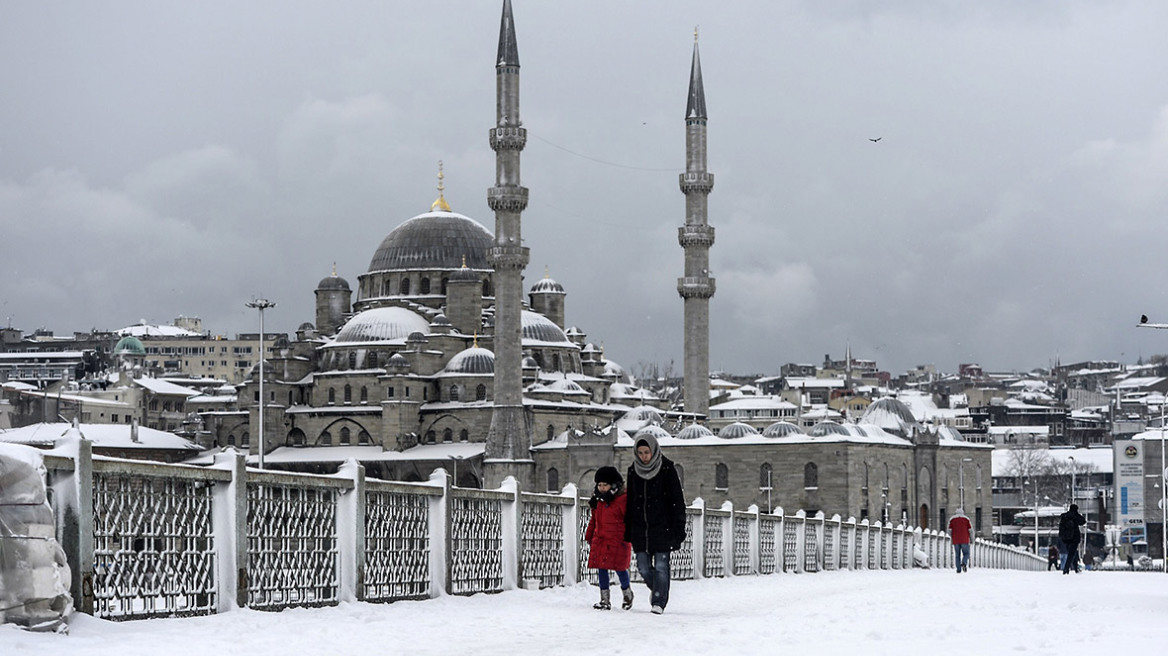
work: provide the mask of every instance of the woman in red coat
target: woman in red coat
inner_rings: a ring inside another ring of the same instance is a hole
[[[625,611],[631,608],[633,601],[633,594],[630,584],[628,569],[631,558],[631,544],[624,541],[626,504],[627,500],[622,479],[615,467],[605,466],[597,471],[594,478],[596,486],[589,503],[592,513],[585,535],[585,541],[591,546],[587,566],[598,570],[601,601],[594,605],[594,609],[611,610],[609,586],[610,585],[609,570],[615,570],[620,582],[623,599],[622,607]]]

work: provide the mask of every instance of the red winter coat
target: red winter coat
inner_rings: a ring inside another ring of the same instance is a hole
[[[609,503],[599,502],[593,511],[585,535],[585,541],[591,545],[587,566],[590,568],[623,571],[629,568],[631,556],[631,545],[624,540],[627,497],[623,491]]]
[[[954,544],[966,544],[970,543],[970,535],[972,528],[971,523],[965,515],[951,517],[949,524],[951,536],[951,542]]]

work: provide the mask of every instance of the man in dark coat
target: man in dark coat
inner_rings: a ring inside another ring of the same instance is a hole
[[[1067,575],[1072,566],[1079,573],[1078,556],[1078,547],[1081,537],[1080,527],[1086,523],[1085,518],[1079,513],[1077,504],[1072,503],[1068,511],[1060,515],[1058,537],[1063,542],[1066,559],[1063,568],[1063,574]]]
[[[627,483],[627,503],[625,540],[632,544],[639,573],[651,592],[650,600],[653,614],[662,614],[669,600],[670,578],[670,552],[680,549],[686,537],[686,506],[679,477],[672,461],[662,455],[656,439],[652,435],[644,434],[635,437],[635,458],[628,470]]]

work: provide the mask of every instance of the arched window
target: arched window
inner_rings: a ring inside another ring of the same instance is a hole
[[[250,436],[249,432],[244,432],[240,439],[240,446],[244,447],[248,447],[250,444]]]
[[[719,463],[716,465],[715,476],[715,488],[721,490],[727,490],[729,485],[728,482],[729,478],[728,467],[725,463]]]
[[[360,430],[358,437],[358,443],[362,445],[368,445],[371,440],[370,434],[364,430]]]
[[[294,428],[288,433],[287,443],[291,446],[301,446],[304,444],[305,436],[303,432],[300,428]]]
[[[476,386],[476,401],[482,401],[486,400],[487,390],[486,392],[486,387],[483,383]]]
[[[436,435],[435,431],[431,430],[426,433],[426,442],[432,444],[436,443]]]
[[[352,399],[352,388],[350,384],[346,384],[344,388],[344,403],[351,403]]]
[[[420,294],[429,294],[431,285],[429,277],[423,277],[420,282]]]
[[[230,434],[227,439],[227,445],[230,446],[235,446],[236,440],[235,436],[234,434]]]
[[[455,402],[459,401],[459,389],[458,385],[451,385],[449,391],[450,401]]]
[[[979,463],[976,468],[976,489],[980,491],[983,486],[983,475],[981,467]]]
[[[763,463],[760,467],[760,480],[759,485],[760,489],[767,490],[773,489],[773,470],[770,463]]]
[[[408,295],[410,292],[410,278],[403,278],[400,283],[400,295]]]
[[[351,351],[348,355],[348,369],[357,369],[357,355],[355,351]]]
[[[330,387],[328,390],[328,403],[335,404],[335,389]]]
[[[319,445],[328,446],[332,445],[332,438],[331,433],[327,431],[323,431],[320,435],[318,442]]]
[[[559,472],[555,467],[547,469],[547,486],[546,488],[548,492],[558,492],[560,487],[559,480]]]
[[[468,430],[466,429],[462,429],[459,434],[459,438],[461,442],[467,442],[469,437]]]
[[[340,444],[345,445],[351,445],[351,430],[347,427],[342,427],[339,433]]]
[[[293,402],[293,391],[289,389],[288,394],[288,398],[287,405],[291,407],[294,403]]]
[[[548,423],[547,430],[547,438],[549,441],[553,439],[555,434],[554,425]]]
[[[360,401],[365,404],[368,400],[368,389],[366,386],[362,386],[360,392]]]
[[[813,489],[818,487],[818,469],[816,464],[812,462],[805,463],[804,472],[804,487],[808,489]]]
[[[443,442],[448,443],[453,441],[453,432],[451,428],[446,428],[443,433]]]

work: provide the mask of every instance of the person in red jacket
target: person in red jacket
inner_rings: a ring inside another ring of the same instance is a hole
[[[964,513],[962,508],[958,508],[949,522],[949,529],[952,543],[955,553],[955,561],[957,574],[968,570],[968,565],[970,554],[970,547],[972,528],[971,522]]]
[[[615,570],[619,579],[623,597],[622,609],[627,610],[631,608],[634,596],[631,588],[628,570],[631,559],[631,544],[625,541],[625,519],[627,500],[621,475],[613,466],[600,467],[594,477],[596,486],[589,503],[592,513],[585,535],[585,540],[590,546],[588,567],[598,569],[601,600],[592,607],[601,610],[611,610],[609,570]]]

